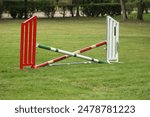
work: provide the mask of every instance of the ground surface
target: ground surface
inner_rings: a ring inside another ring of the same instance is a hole
[[[20,23],[24,20],[0,20],[0,66],[0,99],[150,99],[150,14],[145,16],[146,21],[142,22],[134,21],[121,22],[121,18],[117,17],[120,22],[120,39],[119,58],[122,64],[97,64],[75,65],[70,65],[50,67],[46,67],[34,70],[30,68],[25,68],[23,71],[19,70],[19,53],[20,31]],[[64,18],[58,18],[54,20],[48,19],[38,19],[38,27],[37,42],[72,51],[97,43],[97,42],[105,40],[106,34],[106,25],[105,18]],[[48,52],[43,50],[37,49],[37,63],[39,63],[52,59],[61,55],[53,52]],[[83,53],[86,55],[105,60],[105,52],[104,47],[95,49],[89,52]],[[80,61],[84,61],[79,59],[74,58],[70,58],[61,62]]]

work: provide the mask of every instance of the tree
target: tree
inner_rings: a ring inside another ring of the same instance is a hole
[[[79,0],[72,0],[72,3],[76,5],[76,11],[77,9],[76,14],[77,17],[80,16],[79,10],[79,6],[80,2]]]
[[[2,9],[3,4],[3,0],[0,0],[0,20],[2,16],[1,16],[3,11],[3,7]]]
[[[57,5],[58,5],[59,1],[60,0],[55,0]]]
[[[72,4],[76,5],[76,15],[77,17],[80,16],[80,4],[86,4],[94,0],[72,0]]]
[[[144,8],[144,1],[143,0],[139,0],[137,4],[138,11],[137,12],[137,19],[139,20],[143,20],[143,16]]]
[[[125,2],[124,0],[120,0],[121,8],[122,10],[123,20],[127,20],[128,19],[126,11]]]
[[[0,0],[0,5],[2,5],[3,1],[4,0]]]
[[[24,0],[25,7],[25,11],[24,14],[25,18],[28,18],[28,13],[27,4],[28,0]]]

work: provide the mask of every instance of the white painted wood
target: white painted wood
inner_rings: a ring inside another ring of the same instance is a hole
[[[109,16],[107,16],[107,62],[109,63],[113,62],[117,62],[119,61],[118,56],[118,52],[119,38],[119,22],[118,22],[111,17]]]

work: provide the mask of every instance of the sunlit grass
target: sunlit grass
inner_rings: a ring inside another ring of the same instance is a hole
[[[0,99],[150,99],[150,22],[147,20],[150,20],[150,15],[143,16],[146,17],[146,21],[140,22],[136,21],[132,21],[122,22],[122,19],[117,18],[120,22],[120,35],[119,60],[124,63],[118,64],[113,64],[109,65],[105,64],[97,64],[75,65],[70,65],[50,67],[46,67],[34,70],[30,68],[25,68],[23,71],[19,70],[19,59],[20,27],[20,23],[24,20],[0,20],[0,62]],[[38,25],[37,42],[52,46],[71,51],[74,51],[87,46],[97,43],[97,42],[105,40],[106,36],[106,23],[105,18],[60,18],[56,19],[38,19]],[[37,63],[40,63],[62,55],[52,52],[37,49]],[[96,58],[105,60],[105,46],[93,50],[84,54]],[[70,58],[61,62],[84,61],[79,59],[75,58]]]

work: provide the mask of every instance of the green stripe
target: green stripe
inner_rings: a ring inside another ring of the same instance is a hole
[[[38,47],[41,48],[48,50],[51,50],[51,48],[40,44],[39,43]]]
[[[58,52],[62,50],[57,49],[57,48],[54,48],[54,50],[53,50],[53,48],[50,47],[47,47],[47,46],[39,44],[38,47],[43,49],[46,49],[46,50],[51,50],[56,52]],[[94,58],[91,58],[91,60],[88,61],[92,61],[97,63],[108,63],[106,61],[101,61],[100,59],[99,62],[95,61],[95,59]],[[84,59],[84,58],[78,56],[78,54],[75,54],[73,53],[74,55],[73,55],[74,57],[78,57]],[[63,49],[62,51],[66,52]],[[69,56],[69,53],[72,53],[70,52],[68,53]],[[56,49],[56,50],[55,49]],[[67,51],[66,51],[67,52]],[[85,57],[86,57],[86,56]],[[89,57],[90,58],[90,57]],[[86,59],[87,60],[87,59]]]
[[[104,61],[99,61],[99,63],[104,64],[108,64],[108,62]]]

